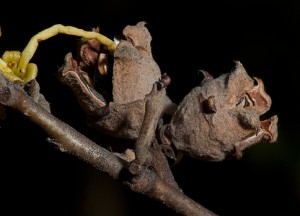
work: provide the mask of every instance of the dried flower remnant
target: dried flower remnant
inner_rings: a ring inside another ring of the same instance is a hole
[[[268,111],[271,105],[271,97],[265,92],[262,80],[250,77],[240,62],[236,61],[234,70],[215,79],[207,71],[202,71],[204,79],[199,85],[192,89],[180,104],[176,105],[171,101],[166,92],[163,101],[163,112],[159,114],[162,120],[168,114],[170,121],[165,121],[157,127],[156,139],[160,141],[162,145],[176,152],[182,152],[199,159],[220,161],[233,156],[240,159],[244,149],[263,140],[275,142],[277,138],[277,115],[260,122],[260,116]],[[134,26],[126,26],[123,31],[124,36],[117,46],[113,58],[112,73],[112,91],[111,95],[112,101],[105,101],[103,95],[87,83],[84,74],[91,74],[91,69],[100,62],[95,60],[92,68],[80,68],[82,58],[72,59],[70,52],[66,57],[65,66],[61,70],[61,80],[72,88],[79,102],[89,118],[90,125],[107,134],[123,139],[136,140],[140,134],[145,111],[145,104],[149,93],[154,84],[171,78],[162,74],[159,67],[151,55],[151,36],[143,21]],[[93,52],[98,55],[102,54],[101,49]]]

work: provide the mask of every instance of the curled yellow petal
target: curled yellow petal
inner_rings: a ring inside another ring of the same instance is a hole
[[[22,53],[18,51],[5,51],[0,62],[0,69],[3,73],[4,77],[16,83],[21,84],[25,84],[31,80],[36,78],[38,72],[37,65],[29,62],[33,56],[37,49],[39,42],[47,39],[56,35],[60,33],[69,35],[78,36],[87,39],[94,39],[98,40],[101,44],[105,45],[112,54],[115,51],[117,44],[113,41],[101,34],[97,32],[93,31],[87,31],[77,28],[70,26],[64,26],[60,24],[57,24],[38,33],[32,37]],[[0,33],[1,35],[1,28]]]
[[[3,55],[2,56],[3,61],[5,61],[10,68],[14,71],[18,70],[17,69],[17,66],[21,56],[21,52],[19,51],[5,51]]]
[[[16,76],[15,75],[10,67],[8,67],[7,63],[0,58],[0,70],[5,78],[13,82],[17,82],[18,83],[23,81],[18,77]]]
[[[36,78],[38,73],[38,69],[37,65],[33,63],[29,63],[27,66],[25,75],[22,80],[23,83],[25,84],[31,80],[32,80]]]
[[[20,59],[16,73],[16,75],[21,77],[25,75],[27,65],[33,56],[36,51],[39,42],[50,38],[60,33],[70,35],[82,37],[86,39],[96,39],[102,44],[108,47],[108,48],[112,53],[115,51],[116,47],[116,43],[105,36],[97,32],[91,31],[87,31],[77,28],[70,26],[64,26],[60,24],[57,24],[40,32],[31,38],[29,42],[23,51]]]

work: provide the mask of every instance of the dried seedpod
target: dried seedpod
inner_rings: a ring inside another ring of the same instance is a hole
[[[86,111],[90,125],[102,132],[118,138],[130,140],[134,142],[144,133],[149,133],[142,130],[142,125],[147,112],[145,106],[150,97],[161,97],[156,103],[158,115],[161,120],[155,123],[156,133],[152,140],[159,140],[162,146],[169,146],[167,155],[174,155],[169,151],[180,152],[199,159],[219,161],[233,156],[240,158],[244,149],[263,140],[275,142],[277,138],[277,115],[267,120],[261,121],[259,117],[270,109],[271,99],[264,89],[263,82],[257,78],[251,78],[239,61],[235,61],[235,67],[233,71],[215,78],[206,71],[202,71],[205,78],[201,83],[190,91],[178,105],[173,103],[167,95],[164,82],[170,84],[170,79],[166,74],[162,74],[159,67],[151,55],[151,36],[143,21],[133,26],[126,26],[123,31],[123,37],[119,42],[113,55],[112,74],[112,100],[107,102],[99,91],[98,91],[84,79],[84,72],[85,68],[81,67],[80,59],[74,59],[70,53],[66,56],[65,64],[61,69],[60,78],[63,82],[71,87],[82,107]],[[165,87],[160,89],[159,84]],[[95,64],[100,63],[95,60]]]
[[[264,121],[260,121],[260,116],[269,110],[271,103],[271,99],[264,90],[263,82],[259,79],[249,77],[246,71],[240,62],[236,62],[235,69],[230,73],[224,74],[215,79],[211,79],[194,88],[183,100],[179,105],[165,133],[165,134],[176,149],[184,152],[196,158],[211,160],[221,160],[235,155],[240,159],[242,150],[250,146],[263,140],[271,142],[275,142],[277,138],[277,125],[278,117],[274,116]]]

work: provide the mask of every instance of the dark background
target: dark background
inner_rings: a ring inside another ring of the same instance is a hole
[[[232,71],[233,60],[240,60],[250,75],[262,78],[265,84],[267,93],[273,98],[273,105],[267,116],[277,114],[279,118],[279,139],[275,144],[260,143],[246,150],[242,159],[219,162],[206,162],[185,158],[173,170],[176,179],[185,193],[210,210],[220,215],[300,215],[300,171],[299,114],[300,32],[300,2],[289,0],[276,3],[259,1],[226,1],[228,3],[196,1],[163,2],[143,1],[99,1],[95,3],[85,1],[78,3],[65,3],[41,2],[37,4],[22,3],[0,8],[0,24],[2,31],[0,42],[0,52],[7,50],[23,50],[30,38],[38,32],[55,24],[70,25],[87,30],[99,26],[102,33],[109,37],[119,34],[126,25],[133,25],[140,21],[146,21],[153,38],[152,45],[153,56],[160,66],[162,71],[168,73],[172,79],[172,83],[168,90],[170,96],[177,104],[201,79],[197,71],[202,68],[215,76]],[[5,215],[27,214],[32,215],[73,215],[80,216],[109,215],[119,216],[132,215],[176,215],[173,211],[161,204],[141,195],[134,193],[112,178],[73,156],[63,153],[45,141],[46,134],[20,114],[8,109],[7,121],[1,123],[0,135],[1,139],[1,198],[0,211]],[[62,66],[65,53],[74,52],[78,38],[71,36],[59,35],[40,44],[36,53],[32,60],[39,68],[38,80],[41,86],[41,91],[51,104],[52,113],[83,133],[87,132],[84,122],[84,116],[75,99],[67,87],[61,85],[56,77],[57,69]]]

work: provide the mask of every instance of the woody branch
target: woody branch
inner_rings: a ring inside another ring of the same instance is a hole
[[[128,164],[112,153],[101,147],[79,132],[64,122],[54,116],[31,98],[23,89],[23,88],[6,80],[1,74],[0,77],[0,104],[13,108],[21,113],[44,130],[52,140],[53,138],[60,148],[92,165],[99,170],[108,174],[116,180],[121,180],[133,190],[136,192],[141,193],[151,198],[156,199],[172,209],[179,214],[191,216],[202,215],[212,216],[214,213],[199,204],[187,196],[178,188],[168,182],[169,180],[156,173],[152,170],[148,169],[141,178],[138,178],[137,181],[124,181],[123,177],[123,173],[126,173]],[[162,167],[161,170],[169,170],[169,167]]]

